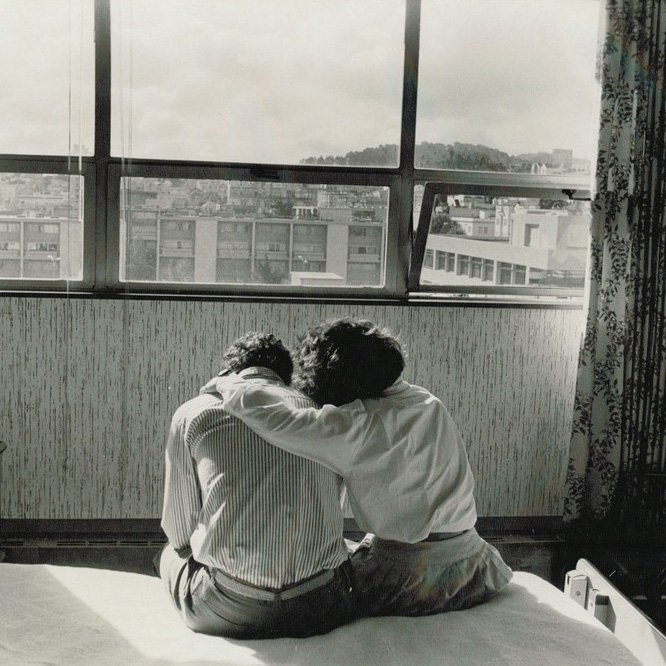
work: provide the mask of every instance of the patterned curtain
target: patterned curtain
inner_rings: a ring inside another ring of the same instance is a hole
[[[566,478],[565,520],[597,521],[607,517],[626,534],[656,534],[666,524],[666,350],[665,317],[666,278],[665,151],[666,0],[606,0],[599,71],[602,85],[599,148],[596,175],[597,197],[593,205],[586,327],[579,363],[570,458]]]

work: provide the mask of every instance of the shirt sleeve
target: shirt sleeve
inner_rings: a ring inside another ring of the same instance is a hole
[[[325,405],[322,409],[296,407],[285,401],[284,389],[255,383],[233,374],[217,379],[217,390],[223,397],[225,411],[241,420],[252,430],[271,444],[291,453],[313,460],[344,476],[350,465],[356,445],[365,439],[371,424],[371,420],[362,402],[358,400],[340,407]]]
[[[186,419],[173,417],[168,437],[165,458],[165,489],[161,525],[171,545],[178,550],[189,546],[191,536],[196,526],[201,506],[201,494],[194,461],[186,445]]]

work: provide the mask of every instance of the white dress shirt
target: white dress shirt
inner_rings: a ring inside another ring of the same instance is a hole
[[[477,518],[474,496],[474,483],[465,448],[455,423],[441,401],[424,388],[398,380],[377,399],[358,400],[340,407],[326,405],[322,408],[300,408],[285,402],[279,392],[268,383],[260,380],[249,383],[234,374],[215,379],[216,389],[223,397],[227,411],[240,419],[272,444],[325,465],[344,478],[355,519],[361,529],[384,539],[412,543],[422,540],[431,532],[455,532],[472,528]]]
[[[257,587],[278,589],[339,565],[348,558],[343,536],[343,517],[340,505],[341,478],[322,466],[269,445],[240,421],[227,413],[219,394],[206,393],[187,402],[177,410],[172,420],[166,451],[166,477],[162,526],[172,545],[177,549],[190,546],[195,560]],[[262,367],[241,371],[248,386],[258,380],[288,404],[304,407],[314,404],[295,390],[285,386],[275,373]]]

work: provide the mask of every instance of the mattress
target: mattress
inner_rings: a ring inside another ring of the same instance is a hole
[[[0,665],[9,666],[28,664],[48,664],[54,666],[124,664],[146,666],[177,664],[192,666],[288,664],[321,666],[347,664],[366,666],[452,665],[565,666],[569,664],[622,666],[640,663],[609,630],[548,582],[532,574],[519,572],[502,594],[485,604],[471,609],[420,618],[387,617],[362,619],[324,635],[305,639],[240,641],[195,634],[186,628],[171,605],[160,579],[144,575],[98,569],[1,563],[0,568]]]

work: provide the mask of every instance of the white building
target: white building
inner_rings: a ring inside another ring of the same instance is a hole
[[[514,208],[509,220],[505,220],[499,225],[510,230],[508,236],[497,236],[484,240],[458,235],[429,234],[421,277],[422,284],[445,285],[549,285],[583,287],[587,253],[589,217],[583,214],[572,214],[565,210],[547,210]]]

